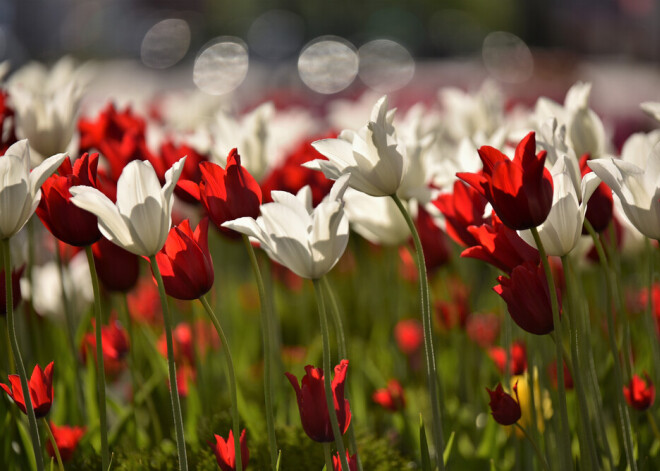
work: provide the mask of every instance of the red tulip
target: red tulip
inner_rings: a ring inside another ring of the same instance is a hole
[[[436,300],[434,303],[434,309],[438,323],[445,329],[452,329],[456,327],[464,328],[470,313],[469,298],[469,292],[467,287],[463,283],[456,279],[449,279],[448,286],[451,297],[450,301],[442,300]]]
[[[540,258],[538,250],[525,242],[516,232],[505,225],[494,213],[491,224],[486,223],[480,226],[471,226],[469,230],[476,242],[474,246],[469,247],[461,253],[461,257],[477,258],[509,274],[517,266],[527,261],[539,264]]]
[[[511,375],[523,375],[527,367],[526,347],[524,341],[516,341],[511,345],[509,353],[510,355],[510,359],[507,358],[507,354],[505,349],[501,347],[494,347],[489,350],[489,355],[494,362],[500,373],[504,374],[507,362],[509,362],[509,371]]]
[[[613,200],[612,191],[606,183],[601,182],[588,200],[585,217],[593,227],[596,232],[603,232],[608,226],[613,217]],[[591,155],[585,154],[580,159],[579,163],[582,176],[593,171],[586,165]],[[583,228],[583,234],[588,234],[587,230]]]
[[[357,454],[350,455],[348,450],[346,450],[346,456],[349,467],[349,471],[358,471],[357,458]],[[341,459],[338,452],[332,456],[333,462],[333,471],[342,471]]]
[[[450,257],[450,253],[445,234],[437,225],[430,214],[420,206],[418,210],[418,214],[415,223],[423,248],[426,270],[430,274],[448,262]]]
[[[71,459],[77,447],[79,442],[85,434],[85,428],[83,427],[56,426],[53,422],[50,422],[50,427],[56,442],[62,461],[67,461]],[[56,457],[55,452],[49,439],[46,444],[47,452],[52,458]]]
[[[466,333],[470,339],[482,348],[487,348],[494,344],[499,335],[500,325],[500,317],[493,313],[488,313],[484,314],[471,314],[466,321]]]
[[[395,379],[392,379],[388,381],[386,388],[376,390],[372,395],[372,400],[377,404],[387,410],[394,412],[401,410],[405,407],[405,399],[404,390],[400,382]]]
[[[236,149],[232,149],[228,155],[225,169],[211,162],[204,162],[200,164],[201,178],[199,185],[189,180],[179,180],[178,184],[181,188],[192,196],[201,201],[209,217],[221,232],[232,237],[238,237],[237,232],[221,227],[223,223],[242,217],[258,218],[262,197],[262,192],[257,182],[241,164],[239,155]]]
[[[655,388],[647,373],[644,373],[645,380],[634,374],[628,385],[623,387],[623,392],[626,400],[630,406],[640,411],[644,411],[653,405],[655,398]]]
[[[469,230],[469,226],[480,226],[490,222],[490,217],[484,217],[485,208],[488,202],[484,196],[473,188],[457,180],[454,184],[452,193],[447,193],[439,195],[432,203],[440,210],[445,217],[447,235],[460,245],[470,247],[478,244],[478,242]]]
[[[460,173],[456,175],[470,185],[487,199],[503,222],[511,229],[522,230],[538,226],[545,221],[551,209],[553,194],[553,182],[551,174],[545,167],[546,151],[536,152],[535,132],[530,132],[517,146],[513,161],[494,147],[483,146],[477,151],[483,163],[483,172],[478,174],[472,173]]]
[[[165,289],[168,295],[174,298],[184,300],[193,300],[199,298],[210,290],[213,285],[214,279],[213,263],[208,247],[208,218],[204,217],[200,222],[193,233],[189,221],[185,220],[170,230],[164,246],[155,256],[160,271],[162,276]]]
[[[305,368],[306,374],[302,379],[300,387],[296,377],[289,373],[285,373],[296,393],[300,416],[303,428],[311,439],[318,442],[334,442],[334,436],[331,426],[324,387],[324,374],[322,369],[307,365]],[[348,399],[344,399],[344,386],[349,360],[343,360],[335,368],[335,375],[332,381],[332,387],[335,411],[342,436],[347,430],[350,423],[351,415]]]
[[[399,348],[405,355],[411,355],[419,351],[423,342],[423,331],[421,323],[415,319],[404,319],[397,323],[394,330],[394,335]]]
[[[143,277],[137,284],[136,288],[127,294],[127,302],[132,321],[139,323],[146,323],[150,325],[162,325],[162,320],[160,298],[157,286],[152,277]]]
[[[41,187],[42,196],[36,211],[38,216],[44,225],[57,239],[68,244],[81,247],[92,244],[101,238],[101,233],[98,227],[97,216],[76,206],[70,201],[71,197],[69,190],[72,186],[83,185],[97,188],[97,175],[98,157],[97,153],[90,155],[86,153],[72,165],[68,156],[57,170],[59,174],[54,174],[47,179]]]
[[[513,389],[516,395],[516,399],[504,392],[501,384],[497,385],[496,389],[492,391],[487,388],[486,389],[490,397],[489,407],[490,407],[492,415],[496,422],[502,425],[512,425],[518,421],[522,415],[517,392],[517,382]]]
[[[20,286],[20,282],[25,266],[24,265],[17,269],[13,269],[11,274],[12,284],[12,303],[13,309],[16,309],[22,299],[22,295]],[[4,270],[0,270],[0,315],[6,315],[6,299],[5,278],[5,274]]]
[[[234,437],[232,430],[230,430],[226,441],[220,435],[214,434],[216,443],[208,442],[216,456],[217,462],[222,471],[236,471],[236,461]],[[246,442],[246,431],[244,428],[239,439],[241,452],[241,461],[243,469],[247,468],[249,460],[249,451]]]
[[[167,169],[171,168],[173,164],[185,156],[187,156],[180,179],[190,180],[198,185],[201,179],[200,163],[210,161],[209,156],[201,153],[192,147],[185,144],[176,145],[171,141],[168,140],[161,145],[160,150],[160,154],[158,157],[154,156],[152,163],[161,181],[164,181],[164,175]],[[199,201],[193,197],[188,193],[177,186],[174,191],[177,196],[187,203],[195,203]]]
[[[194,344],[193,333],[189,324],[185,323],[180,323],[172,331],[174,355],[177,364],[181,364],[185,363],[190,364],[195,364]],[[166,357],[167,355],[167,345],[165,333],[163,333],[157,343],[157,347],[161,354]]]
[[[0,90],[0,130],[3,130],[0,133],[0,155],[4,155],[8,148],[17,141],[15,130],[15,125],[14,110],[7,104],[9,96],[4,90]]]
[[[574,383],[572,375],[570,370],[565,361],[563,365],[564,375],[564,385],[566,390],[574,389]],[[557,363],[555,359],[548,367],[548,370],[552,386],[556,389],[558,384],[557,369]]]
[[[509,312],[513,320],[524,330],[533,334],[542,335],[552,332],[554,328],[551,306],[550,294],[543,267],[530,262],[526,262],[512,270],[510,279],[504,276],[497,277],[500,284],[492,289],[505,300]]]
[[[30,397],[36,417],[41,418],[47,415],[51,407],[53,400],[53,389],[52,385],[54,362],[51,362],[43,371],[37,363],[28,384],[30,392]],[[0,387],[11,397],[23,413],[27,414],[21,382],[18,375],[9,375],[8,379],[11,385],[11,390],[7,385],[0,383]]]
[[[125,330],[117,320],[116,313],[110,316],[108,325],[101,326],[101,342],[104,365],[106,375],[110,377],[116,377],[123,371],[126,366],[125,359],[130,349],[128,336]],[[96,362],[96,348],[95,319],[92,319],[92,332],[86,333],[82,340],[81,352],[83,361],[86,361],[88,350],[91,351]]]
[[[96,271],[101,284],[106,290],[113,292],[124,292],[129,291],[136,285],[139,275],[139,257],[102,237],[101,239],[92,246]]]

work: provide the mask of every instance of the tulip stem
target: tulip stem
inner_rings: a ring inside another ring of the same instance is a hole
[[[330,443],[324,441],[323,445],[325,464],[325,470],[328,471],[332,471],[334,470],[334,466],[332,458],[332,452]]]
[[[64,468],[60,452],[56,441],[49,424],[45,417],[42,420],[46,429],[49,439],[54,451],[58,465],[59,471],[64,471]]]
[[[156,260],[155,255],[150,255],[149,260],[158,286],[165,328],[166,334],[167,353],[170,389],[170,395],[175,428],[176,439],[180,471],[187,471],[188,467],[185,443],[184,432],[181,408],[176,377],[176,370],[172,334],[172,319],[168,304],[161,273]]]
[[[573,465],[571,453],[570,438],[570,431],[568,423],[568,417],[564,377],[564,369],[562,331],[559,309],[558,297],[554,280],[543,244],[539,235],[537,228],[533,227],[531,230],[544,270],[549,290],[555,335],[557,374],[557,385],[559,402],[560,422],[560,428],[559,432],[560,440],[564,442],[560,448],[562,457],[565,461],[564,465],[566,470],[573,469]]]
[[[349,470],[349,468],[342,436],[340,431],[334,404],[334,397],[331,385],[331,355],[329,337],[329,329],[322,288],[320,280],[316,279],[313,282],[318,307],[322,337],[323,351],[324,386],[327,408],[332,430],[341,464],[343,470]]]
[[[437,466],[441,471],[445,469],[443,457],[444,443],[437,387],[439,379],[437,373],[432,336],[432,325],[429,288],[423,249],[420,238],[414,223],[409,213],[397,195],[393,194],[391,196],[407,223],[414,242],[420,287],[421,310],[423,325],[425,355],[428,385],[433,419],[433,437],[436,450]]]
[[[654,374],[656,378],[660,378],[660,346],[658,340],[658,325],[654,315],[654,309],[655,311],[653,292],[654,270],[654,249],[649,238],[645,238],[645,242],[647,254],[648,271],[647,290],[647,297],[648,301],[646,311],[646,321],[649,338],[651,346]]]
[[[323,277],[321,280],[327,294],[330,305],[330,310],[337,333],[338,343],[338,350],[340,358],[348,358],[344,329],[336,298],[327,277]],[[354,429],[354,423],[353,419],[349,425],[348,432],[351,453],[356,455],[356,459],[358,471],[362,471],[363,469],[360,456],[357,452],[357,444]],[[345,393],[345,397],[350,401],[350,396],[347,390]]]
[[[617,417],[623,440],[626,457],[631,471],[637,471],[637,466],[634,457],[634,453],[631,423],[627,407],[623,395],[623,381],[619,354],[616,342],[614,328],[614,322],[611,305],[611,301],[616,295],[614,285],[614,280],[609,266],[607,260],[603,246],[598,235],[589,221],[585,219],[584,226],[591,236],[604,272],[608,294],[608,301],[606,310],[607,328],[610,348],[613,359],[617,405]]]
[[[10,239],[2,239],[2,252],[4,264],[6,297],[6,311],[11,348],[16,364],[22,388],[24,401],[28,418],[30,434],[36,461],[38,471],[44,471],[44,465],[37,423],[29,387],[25,368],[19,348],[15,327],[15,322],[13,310],[13,295],[11,273],[11,262]]]
[[[225,351],[226,364],[230,386],[230,393],[232,405],[232,415],[235,455],[235,466],[236,471],[242,471],[243,467],[242,462],[240,439],[241,434],[240,427],[238,406],[237,393],[237,386],[232,356],[227,338],[221,325],[208,301],[205,296],[201,296],[199,300],[205,309],[219,336],[221,341],[222,347]]]
[[[255,252],[247,235],[241,235],[248,254],[256,282],[260,300],[260,304],[262,331],[262,338],[264,354],[264,380],[265,386],[264,390],[265,400],[267,433],[269,442],[269,449],[272,471],[276,470],[277,466],[277,457],[278,451],[274,424],[273,403],[272,359],[272,348],[271,341],[273,328],[272,324],[273,308],[269,298],[266,296],[265,287]]]
[[[544,456],[540,450],[536,442],[533,440],[524,427],[522,427],[517,421],[514,425],[522,432],[525,437],[531,444],[539,461],[543,467],[544,471],[550,471],[550,468]]]
[[[97,393],[99,405],[101,443],[102,470],[107,470],[110,463],[109,455],[108,434],[106,404],[106,392],[105,373],[102,342],[102,314],[99,284],[91,245],[85,247],[92,283],[94,295],[95,329],[96,347],[97,381]]]
[[[647,409],[646,413],[650,426],[651,424],[651,430],[652,428],[656,441],[657,439],[660,443],[660,430],[659,430],[655,419],[650,409]]]

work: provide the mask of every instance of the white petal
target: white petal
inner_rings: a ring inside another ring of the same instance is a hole
[[[48,177],[52,175],[59,167],[66,157],[66,154],[62,153],[63,154],[57,154],[50,157],[45,160],[31,172],[29,177],[31,194],[35,195],[37,191]]]

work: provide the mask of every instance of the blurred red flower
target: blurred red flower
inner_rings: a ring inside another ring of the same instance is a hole
[[[112,314],[107,325],[101,326],[102,348],[103,360],[105,372],[108,377],[113,378],[117,377],[126,367],[125,359],[129,351],[129,341],[128,336],[125,330],[118,321],[116,314]],[[85,363],[89,349],[92,353],[96,362],[96,348],[95,319],[92,319],[92,332],[89,332],[84,335],[81,348],[81,355]]]
[[[623,392],[626,400],[631,407],[640,411],[644,411],[653,405],[655,398],[655,388],[647,373],[644,373],[645,380],[634,374],[628,385],[623,387]]]
[[[358,471],[357,454],[351,455],[347,449],[346,451],[346,455],[349,467],[349,471]],[[342,471],[341,460],[338,452],[332,456],[333,464],[333,471]]]
[[[489,350],[489,355],[502,375],[504,374],[507,362],[509,360],[509,373],[512,375],[523,375],[527,367],[526,344],[521,340],[514,342],[509,349],[510,359],[507,359],[507,354],[505,349],[501,347],[494,347]]]
[[[411,355],[419,351],[423,342],[423,329],[420,321],[416,319],[404,319],[397,323],[394,329],[394,335],[398,346],[402,353],[407,355]]]
[[[85,428],[76,426],[72,427],[64,425],[62,426],[57,426],[52,422],[50,422],[50,427],[56,442],[62,461],[67,461],[71,459],[77,447],[79,442],[85,434]],[[56,457],[54,449],[50,440],[48,440],[46,444],[46,448],[50,457],[54,458]]]
[[[404,390],[400,382],[394,378],[388,381],[386,388],[376,390],[372,395],[372,400],[377,404],[378,404],[385,409],[393,412],[401,410],[405,407],[405,397]]]
[[[209,446],[212,448],[217,460],[218,465],[222,471],[235,471],[236,467],[236,462],[235,445],[233,431],[229,430],[227,441],[219,435],[215,434],[214,435],[216,443],[208,442]],[[247,468],[249,460],[249,452],[246,441],[246,431],[244,428],[239,439],[241,452],[241,461],[243,469]]]
[[[585,217],[591,224],[596,232],[602,232],[608,227],[613,215],[613,201],[612,190],[605,182],[601,182],[588,200]],[[588,167],[587,163],[590,158],[590,154],[584,154],[579,161],[580,169],[582,177],[593,171]],[[583,228],[583,235],[589,233]]]

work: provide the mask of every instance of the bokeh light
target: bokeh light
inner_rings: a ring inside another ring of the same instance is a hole
[[[186,21],[181,19],[172,18],[160,21],[150,28],[144,37],[141,47],[141,58],[143,63],[150,67],[160,69],[171,67],[181,60],[187,52],[190,45],[191,34],[189,25]]]
[[[359,50],[360,68],[359,73],[360,79],[369,87],[381,93],[388,93],[399,89],[407,85],[414,76],[415,68],[415,62],[408,50],[397,42],[386,39],[377,39],[364,44]]]
[[[232,37],[220,37],[212,41],[209,45],[204,47],[201,53],[197,56],[193,69],[193,81],[200,90],[212,95],[220,95],[228,93],[236,89],[244,80],[247,74],[249,63],[248,50],[246,45],[240,38]]]
[[[314,91],[325,94],[333,94],[345,89],[353,82],[358,72],[359,60],[357,52],[353,45],[342,38],[331,36],[323,36],[312,41],[305,46],[298,59],[298,72],[303,82]]]
[[[489,74],[494,78],[502,82],[509,83],[521,83],[527,80],[532,76],[534,65],[533,57],[529,48],[522,39],[513,34],[507,32],[499,31],[488,34],[484,40],[482,48],[482,56],[485,67]]]

